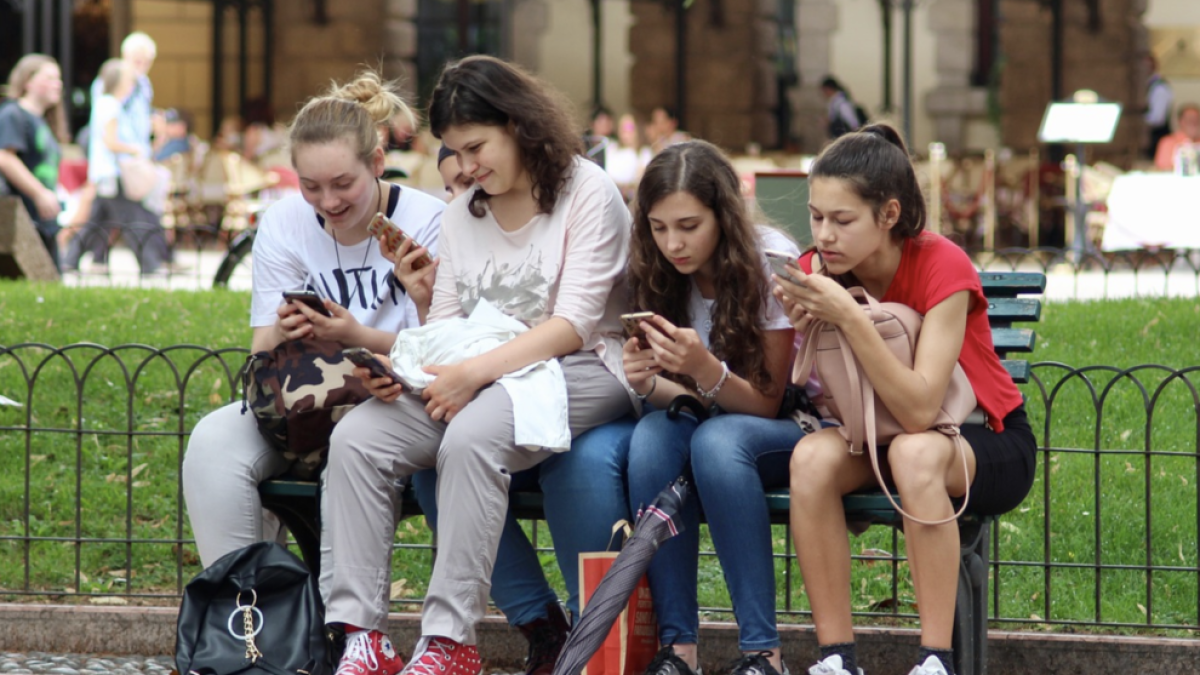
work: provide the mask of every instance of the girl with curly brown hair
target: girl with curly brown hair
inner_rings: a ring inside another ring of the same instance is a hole
[[[635,309],[654,314],[641,322],[649,347],[632,338],[624,345],[625,374],[637,396],[659,410],[643,416],[634,430],[629,451],[628,478],[631,510],[647,503],[674,477],[690,472],[723,569],[739,627],[742,656],[730,667],[730,673],[769,675],[785,672],[780,659],[780,641],[775,622],[775,582],[770,525],[764,488],[787,486],[789,456],[804,431],[792,418],[778,419],[790,368],[794,333],[781,306],[769,293],[769,268],[763,251],[776,248],[798,258],[797,245],[777,230],[751,222],[735,169],[716,147],[699,140],[666,147],[648,166],[636,195],[629,275]],[[664,543],[648,569],[662,650],[647,670],[647,674],[690,675],[697,673],[698,616],[697,593],[699,522],[697,497],[689,497],[683,512],[684,525],[680,534]],[[695,395],[708,406],[717,405],[723,413],[702,421],[684,413],[671,420],[663,410],[679,395]]]
[[[458,361],[448,359],[423,367],[431,380],[420,392],[382,377],[367,382],[375,397],[352,410],[334,432],[322,501],[323,544],[332,551],[326,619],[352,633],[386,631],[389,585],[389,563],[398,504],[394,483],[423,469],[437,468],[438,552],[423,606],[421,638],[404,672],[414,675],[476,675],[481,669],[475,630],[485,611],[514,474],[576,455],[571,438],[632,412],[633,398],[621,380],[620,293],[612,293],[626,269],[630,215],[616,186],[601,168],[579,156],[582,148],[567,108],[547,86],[515,67],[492,57],[475,56],[448,65],[431,95],[429,124],[476,185],[450,203],[443,216],[436,263],[421,268],[407,285],[413,298],[432,287],[432,303],[421,335],[434,335],[443,321],[454,330],[471,328],[482,316],[513,334]],[[538,400],[553,403],[531,410],[525,394],[510,393],[525,373],[537,370],[559,373],[557,382],[539,384]],[[561,445],[521,441],[529,422],[561,430]],[[369,675],[379,672],[371,658],[344,660],[338,672]],[[546,513],[555,513],[547,493]]]

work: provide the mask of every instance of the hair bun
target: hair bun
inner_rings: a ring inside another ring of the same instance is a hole
[[[370,70],[363,70],[352,80],[342,85],[333,84],[329,93],[332,97],[357,103],[363,107],[377,125],[389,124],[394,117],[401,116],[415,129],[416,121],[414,114],[401,97],[399,84],[394,81],[384,81],[377,72]]]
[[[873,136],[877,137],[897,147],[907,155],[908,151],[905,143],[898,130],[886,123],[873,123],[865,126],[858,130],[861,134]]]

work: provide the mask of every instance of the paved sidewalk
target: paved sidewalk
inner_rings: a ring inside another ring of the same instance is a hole
[[[110,252],[107,270],[99,270],[90,262],[90,256],[85,256],[80,265],[80,271],[64,274],[63,281],[65,285],[77,287],[136,287],[181,290],[211,289],[214,276],[225,255],[224,248],[199,251],[189,248],[177,249],[175,253],[175,264],[184,268],[181,272],[169,273],[161,272],[146,276],[141,276],[134,253],[125,246],[116,246]],[[247,256],[236,269],[228,287],[234,290],[251,290],[251,257]]]
[[[0,654],[0,675],[27,675],[36,674],[59,675],[167,675],[174,667],[174,656],[110,656],[106,657],[78,654],[53,654],[42,652],[9,652]]]

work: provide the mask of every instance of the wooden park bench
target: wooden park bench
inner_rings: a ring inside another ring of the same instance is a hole
[[[993,517],[979,517],[968,514],[960,518],[961,557],[954,634],[955,670],[961,675],[982,675],[986,674],[989,560],[988,541]],[[1036,335],[1032,329],[1014,327],[1013,323],[1033,323],[1040,319],[1046,276],[1037,272],[980,272],[983,290],[989,302],[988,313],[995,349],[1015,383],[1026,383],[1030,375],[1030,363],[1024,358],[1010,359],[1009,354],[1027,354],[1033,351]],[[276,513],[291,531],[306,563],[314,571],[319,568],[319,488],[316,482],[279,478],[263,482],[259,488],[264,507]],[[901,527],[903,522],[881,491],[850,494],[844,498],[847,519]],[[544,520],[541,492],[512,492],[509,504],[519,519]],[[789,517],[789,496],[787,490],[774,490],[767,493],[772,522],[787,525]],[[403,515],[418,515],[421,509],[409,488],[403,496]]]

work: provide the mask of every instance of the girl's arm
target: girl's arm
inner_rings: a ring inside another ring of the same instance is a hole
[[[842,330],[877,394],[891,413],[907,432],[912,433],[928,430],[937,417],[963,344],[970,301],[969,292],[965,290],[954,293],[928,311],[925,317],[914,357],[914,367],[910,369],[899,362],[890,351],[854,298],[832,278],[796,271],[795,275],[804,287],[774,275],[776,297],[782,300],[796,328],[803,331],[814,318],[830,322]]]
[[[139,156],[140,150],[135,146],[121,142],[118,135],[118,119],[114,117],[105,123],[103,133],[103,141],[108,149],[117,154],[124,154],[134,156]]]
[[[454,365],[425,367],[425,371],[437,377],[421,395],[427,401],[426,410],[434,420],[451,421],[456,414],[471,401],[480,389],[494,382],[504,375],[536,362],[547,360],[575,352],[581,348],[583,343],[574,326],[564,319],[554,317],[490,351]]]
[[[943,402],[953,369],[958,360],[965,336],[969,299],[968,291],[963,290],[953,294],[929,310],[925,317],[916,349],[913,368],[909,369],[896,359],[862,311],[858,311],[854,319],[841,326],[866,375],[883,403],[905,430],[912,433],[928,430],[936,418]]]
[[[659,359],[671,364],[670,369],[690,376],[706,391],[711,391],[725,377],[714,398],[706,399],[698,392],[662,377],[657,378],[648,400],[657,407],[664,408],[676,396],[686,394],[696,396],[707,403],[717,403],[727,412],[774,418],[779,410],[788,376],[794,332],[791,328],[764,331],[763,347],[767,369],[774,377],[771,388],[765,393],[758,390],[747,380],[731,372],[726,376],[721,362],[708,350],[686,350],[687,342],[700,340],[693,330],[664,325],[661,333],[653,328],[647,331],[648,338],[662,350]],[[702,354],[695,364],[686,363],[685,351]],[[652,386],[648,383],[641,386],[634,386],[635,391],[642,395]],[[671,352],[685,359],[675,367]]]

